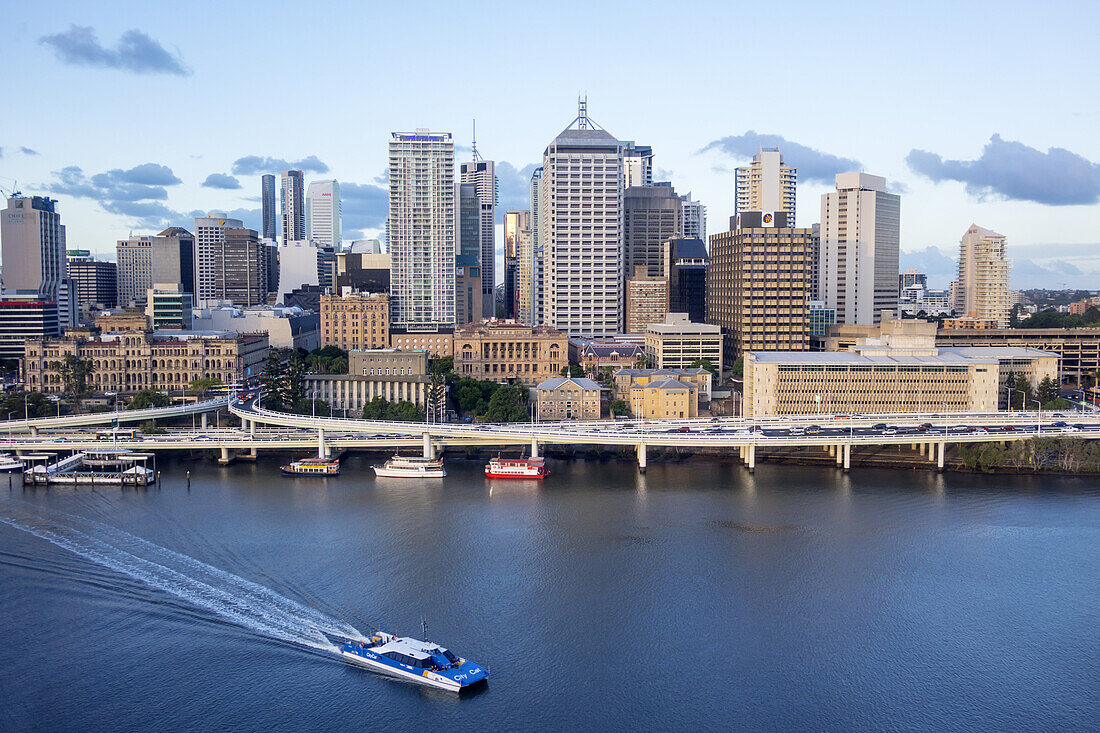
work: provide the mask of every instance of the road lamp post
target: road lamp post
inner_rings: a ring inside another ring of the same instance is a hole
[[[11,424],[10,426],[11,417],[14,413],[14,411],[8,413],[8,426],[9,444],[13,444],[13,440],[12,431]]]
[[[1038,412],[1037,435],[1041,437],[1042,404],[1041,401],[1037,399],[1032,400],[1038,405]]]

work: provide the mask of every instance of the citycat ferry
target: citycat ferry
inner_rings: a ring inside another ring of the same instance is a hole
[[[457,692],[485,682],[489,672],[476,664],[457,656],[447,649],[432,643],[407,637],[400,637],[382,632],[375,632],[367,642],[346,640],[341,647],[341,655],[350,662],[393,676],[431,687]]]

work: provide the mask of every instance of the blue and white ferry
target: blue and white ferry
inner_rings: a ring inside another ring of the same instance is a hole
[[[457,692],[487,681],[488,671],[476,664],[455,655],[450,651],[433,643],[406,637],[401,637],[377,631],[367,642],[345,641],[341,649],[342,656],[349,661],[389,675],[437,688]]]

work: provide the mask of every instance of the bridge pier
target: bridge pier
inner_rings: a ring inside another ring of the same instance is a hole
[[[37,437],[38,435],[38,428],[34,425],[30,426],[30,432],[32,437]]]
[[[749,445],[746,452],[747,466],[750,473],[754,472],[756,459],[755,452],[756,454],[756,445]]]
[[[205,412],[201,414],[201,428],[206,429],[208,425],[207,414]]]
[[[937,470],[941,473],[944,469],[945,463],[946,441],[942,441],[937,444],[938,449],[937,452]]]
[[[848,472],[850,468],[851,448],[851,443],[846,443],[843,447],[843,471]]]
[[[324,428],[318,428],[318,458],[328,458],[328,448],[325,441]]]
[[[837,466],[842,466],[844,459],[844,455],[843,446],[838,444],[832,446],[832,453],[835,457]]]
[[[747,446],[745,445],[738,446],[739,454],[739,459],[743,464],[746,460],[747,454]]]
[[[230,449],[226,447],[220,447],[220,457],[218,460],[218,464],[222,466],[228,465],[232,462],[233,458],[231,454]]]
[[[637,455],[639,471],[645,473],[647,465],[647,460],[646,443],[637,443]]]
[[[251,438],[255,438],[255,430],[256,424],[255,420],[248,420],[248,426]]]
[[[423,457],[429,459],[434,458],[434,449],[431,442],[431,435],[426,432],[423,435]]]
[[[531,454],[530,456],[532,459],[539,458],[539,444],[536,438],[532,437],[531,444]]]

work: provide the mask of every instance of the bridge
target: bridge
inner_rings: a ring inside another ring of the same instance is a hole
[[[711,449],[737,454],[748,469],[754,469],[759,452],[787,448],[817,448],[827,452],[844,470],[850,469],[852,449],[864,446],[908,445],[942,469],[948,444],[1019,441],[1041,436],[1100,439],[1100,412],[1011,412],[850,415],[845,414],[751,417],[731,417],[664,420],[610,420],[585,422],[476,424],[394,422],[296,415],[268,410],[251,401],[230,401],[228,410],[241,420],[241,428],[193,428],[117,439],[117,447],[143,451],[194,450],[220,450],[220,462],[229,463],[235,454],[255,458],[260,450],[315,449],[319,456],[329,457],[334,450],[420,448],[429,458],[444,448],[521,446],[536,457],[546,445],[627,447],[635,450],[640,470],[645,470],[649,448]],[[9,434],[6,449],[17,453],[102,449],[105,442],[93,431],[74,429],[134,415],[139,420],[209,411],[227,405],[223,399],[174,408],[31,420],[30,433]],[[99,418],[73,425],[73,418]]]
[[[208,413],[228,407],[230,400],[227,396],[209,400],[166,407],[137,410],[121,410],[54,417],[0,421],[0,430],[5,429],[9,431],[29,431],[35,435],[39,429],[70,428],[128,422],[141,422],[158,419]]]

